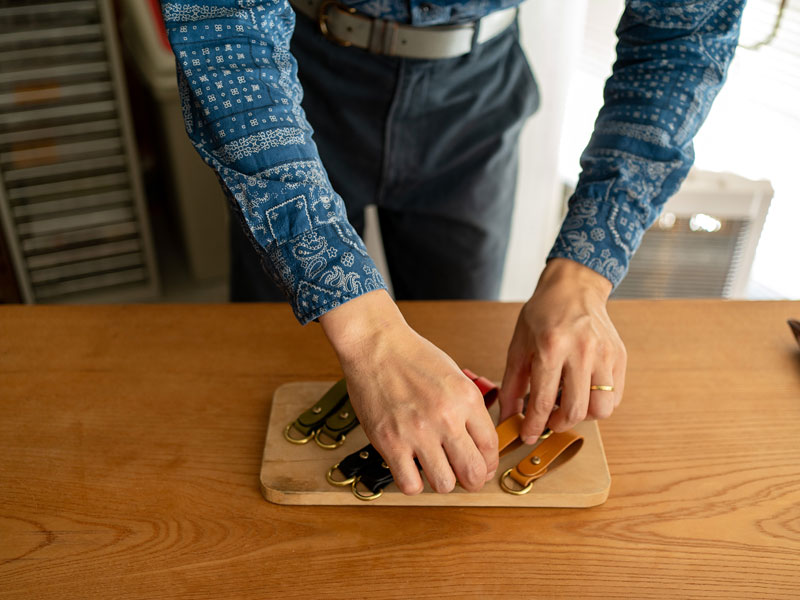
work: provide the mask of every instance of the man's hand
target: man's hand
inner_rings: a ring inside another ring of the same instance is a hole
[[[385,290],[378,290],[358,297],[328,312],[319,320],[338,356],[346,378],[351,401],[367,436],[386,461],[400,490],[409,495],[422,492],[423,484],[413,458],[418,458],[430,484],[436,492],[445,493],[453,489],[457,481],[468,491],[477,491],[494,473],[498,464],[497,436],[479,390],[461,371],[451,358],[410,328]]]
[[[622,399],[627,358],[625,348],[607,313],[606,303],[613,286],[608,280],[587,267],[571,260],[557,258],[549,261],[530,300],[522,308],[508,352],[507,364],[499,399],[501,406],[501,420],[522,410],[524,396],[530,384],[530,397],[521,436],[526,443],[534,443],[547,425],[556,432],[567,430],[587,418],[601,419],[610,416]],[[615,391],[590,390],[591,385],[612,385]],[[562,389],[560,407],[553,412],[560,385]]]

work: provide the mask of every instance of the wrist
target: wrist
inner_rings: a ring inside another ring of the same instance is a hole
[[[371,349],[379,337],[408,326],[398,308],[386,290],[381,289],[366,293],[343,304],[322,315],[319,320],[325,334],[341,362],[355,360]]]
[[[568,286],[588,294],[596,295],[605,302],[613,290],[613,284],[607,278],[588,267],[571,259],[561,258],[552,258],[547,263],[539,279],[536,289],[553,286]]]

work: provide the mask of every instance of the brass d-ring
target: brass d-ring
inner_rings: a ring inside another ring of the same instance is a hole
[[[291,443],[300,445],[305,444],[315,435],[313,433],[303,438],[294,438],[290,436],[290,432],[295,423],[291,421],[286,427],[283,433],[285,439]]]
[[[338,468],[340,464],[338,462],[330,468],[327,473],[326,476],[327,481],[332,485],[342,487],[352,484],[356,478],[355,475],[349,478],[344,480],[337,480],[333,479],[333,474]]]
[[[543,432],[539,437],[539,441],[545,440],[553,434],[553,430],[548,428],[546,428]]]
[[[368,495],[361,494],[358,490],[357,486],[360,480],[358,476],[351,484],[351,489],[354,496],[360,500],[365,501],[371,501],[381,497],[383,493],[382,488],[379,492]]]
[[[508,493],[515,495],[525,495],[532,489],[533,485],[533,481],[523,488],[518,490],[511,488],[505,481],[513,469],[515,467],[511,467],[503,473],[500,479],[500,485],[503,490]]]
[[[321,448],[329,450],[337,448],[343,444],[346,439],[346,435],[342,434],[338,440],[334,440],[334,444],[327,444],[319,440],[322,429],[318,429],[313,435],[315,443]]]

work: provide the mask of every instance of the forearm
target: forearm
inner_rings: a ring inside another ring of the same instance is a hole
[[[385,286],[363,243],[347,219],[343,201],[332,188],[312,138],[312,131],[301,108],[302,90],[297,78],[297,65],[288,48],[294,25],[294,14],[286,0],[249,2],[247,9],[232,0],[217,0],[214,5],[198,5],[189,1],[162,2],[162,12],[176,60],[179,90],[187,132],[198,153],[216,172],[231,204],[234,217],[240,220],[269,274],[286,293],[299,320],[304,323],[351,299]]]
[[[565,220],[549,258],[562,257],[584,264],[605,277],[615,286],[621,281],[646,229],[654,222],[666,202],[678,189],[694,160],[692,139],[704,120],[723,82],[736,45],[744,0],[699,3],[691,2],[656,3],[630,0],[618,28],[617,60],[604,92],[605,103],[598,116],[592,138],[581,158],[582,171]]]

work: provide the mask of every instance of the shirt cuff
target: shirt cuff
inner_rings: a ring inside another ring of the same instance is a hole
[[[608,279],[615,290],[627,272],[631,257],[641,241],[645,228],[640,216],[633,212],[627,202],[618,202],[612,198],[601,200],[573,197],[569,204],[569,210],[556,240],[547,258],[567,258],[588,267]]]
[[[367,292],[386,288],[386,284],[354,228],[349,223],[337,221],[308,230],[281,244],[271,244],[267,249],[267,267],[290,301],[296,318],[303,324],[315,320],[328,311]]]

